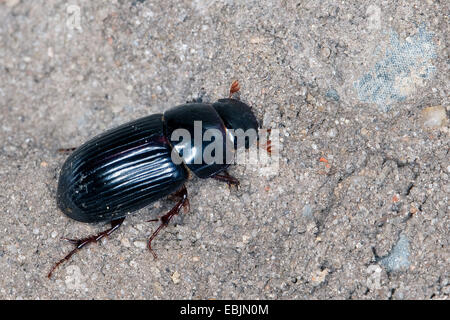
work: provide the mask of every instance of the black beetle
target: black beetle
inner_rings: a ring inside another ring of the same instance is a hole
[[[238,185],[239,181],[228,174],[226,170],[230,163],[227,159],[216,163],[206,163],[201,155],[200,162],[194,161],[199,151],[193,144],[185,144],[172,137],[175,130],[184,129],[195,135],[194,121],[202,121],[202,134],[209,129],[216,129],[223,137],[223,143],[234,142],[231,148],[233,152],[237,148],[236,137],[229,133],[237,129],[258,131],[258,123],[250,106],[232,97],[240,89],[238,81],[234,81],[231,87],[229,98],[219,100],[212,104],[197,102],[189,103],[172,108],[162,114],[154,114],[125,124],[95,137],[76,149],[66,160],[61,170],[57,191],[57,204],[61,211],[71,218],[83,222],[110,222],[112,227],[98,234],[81,239],[66,239],[76,246],[71,252],[55,264],[48,274],[49,279],[58,266],[87,244],[96,242],[118,229],[128,214],[144,207],[161,198],[171,195],[177,200],[176,205],[166,214],[160,218],[161,224],[148,240],[148,247],[156,259],[156,255],[150,246],[155,237],[183,207],[187,212],[189,205],[185,184],[191,172],[200,178],[213,178]],[[248,139],[244,142],[247,149],[252,142]],[[180,162],[174,162],[174,155],[179,155]],[[202,148],[208,142],[202,141]]]

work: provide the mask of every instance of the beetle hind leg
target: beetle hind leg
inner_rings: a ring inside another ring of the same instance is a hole
[[[75,245],[75,248],[71,251],[62,259],[56,262],[46,277],[51,278],[52,274],[56,268],[64,262],[69,260],[72,256],[74,254],[85,246],[91,243],[95,243],[108,236],[120,227],[123,222],[126,217],[122,218],[111,221],[111,228],[101,232],[99,234],[80,239],[74,239],[62,238]]]
[[[166,227],[174,216],[178,214],[183,207],[186,213],[189,209],[189,203],[187,191],[186,187],[184,185],[181,189],[172,195],[172,197],[178,199],[176,205],[167,213],[160,218],[161,223],[159,227],[153,233],[150,237],[148,241],[148,248],[152,254],[155,259],[157,259],[157,256],[153,249],[152,250],[151,244],[154,239],[162,229]],[[158,221],[153,219],[147,221]]]

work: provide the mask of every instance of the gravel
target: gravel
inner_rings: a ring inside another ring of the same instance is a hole
[[[448,3],[444,1],[360,1],[356,2],[312,1],[70,1],[0,1],[0,179],[3,183],[0,192],[0,299],[448,299],[450,290],[449,155]],[[242,182],[239,191],[215,180],[191,179],[187,184],[191,210],[177,218],[152,243],[159,258],[155,261],[144,245],[158,224],[144,221],[163,215],[173,204],[165,198],[127,218],[122,227],[106,240],[82,250],[57,269],[50,281],[45,275],[72,247],[60,237],[84,237],[107,227],[103,224],[83,224],[69,219],[57,209],[55,196],[58,174],[66,156],[57,149],[75,147],[107,129],[149,114],[158,113],[202,95],[210,102],[226,96],[232,80],[240,79],[242,99],[252,105],[265,128],[279,129],[280,153],[278,167],[260,168],[254,165],[237,165],[229,171]]]

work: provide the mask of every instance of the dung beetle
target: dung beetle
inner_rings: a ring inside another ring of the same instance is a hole
[[[219,100],[212,104],[199,101],[188,103],[172,108],[161,114],[155,114],[135,120],[108,131],[93,138],[74,150],[63,164],[59,178],[57,190],[57,205],[62,212],[72,219],[85,223],[104,222],[112,223],[110,228],[98,234],[79,239],[65,239],[76,246],[66,256],[55,264],[48,274],[49,279],[54,271],[61,263],[70,259],[73,254],[88,244],[97,242],[119,228],[128,214],[147,206],[157,200],[170,195],[177,201],[174,207],[159,219],[148,220],[162,222],[148,240],[148,248],[156,258],[151,246],[152,241],[156,236],[183,207],[186,213],[189,209],[188,195],[184,184],[192,173],[201,179],[212,178],[236,185],[240,184],[237,179],[228,174],[226,170],[231,163],[224,154],[223,161],[206,161],[200,153],[212,142],[202,141],[200,149],[192,137],[190,141],[181,140],[175,133],[181,129],[195,136],[196,122],[201,121],[201,132],[203,136],[209,129],[213,129],[220,134],[210,141],[222,141],[223,146],[228,150],[231,142],[231,154],[237,150],[236,138],[233,134],[237,129],[258,131],[258,123],[250,106],[233,97],[240,90],[239,83],[235,80],[231,86],[229,98]],[[248,138],[245,142],[245,149],[255,141]]]

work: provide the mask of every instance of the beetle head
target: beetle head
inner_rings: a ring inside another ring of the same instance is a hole
[[[245,103],[235,99],[219,99],[213,106],[221,118],[229,132],[233,137],[235,150],[237,149],[245,144],[245,148],[249,148],[258,138],[258,122],[250,106]]]

